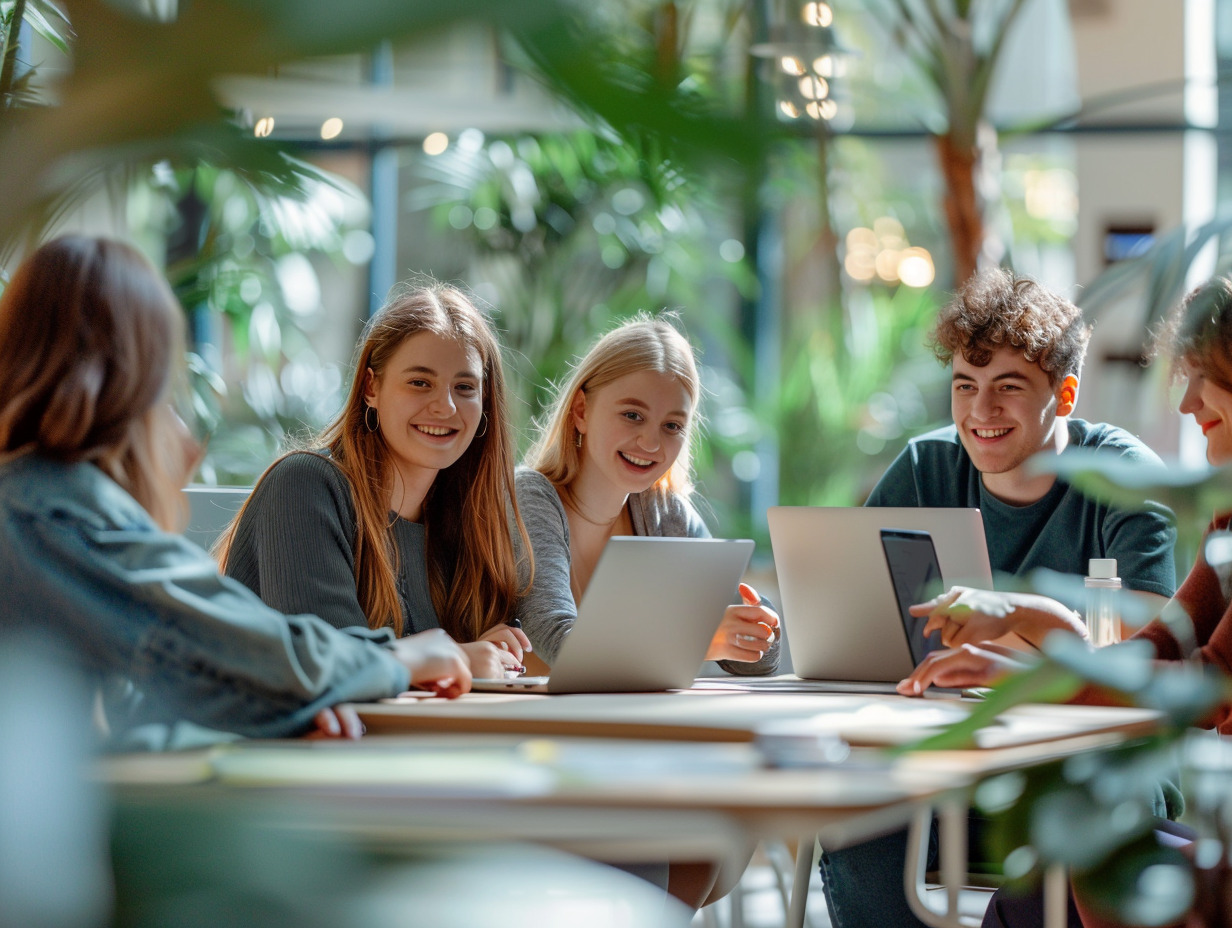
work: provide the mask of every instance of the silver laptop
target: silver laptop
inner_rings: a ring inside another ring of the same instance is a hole
[[[907,676],[915,667],[881,541],[882,529],[922,530],[931,534],[945,586],[964,585],[992,589],[993,578],[979,509],[771,507],[767,514],[781,599],[780,615],[789,640],[793,670],[801,678],[814,680],[893,683]]]
[[[752,540],[639,537],[612,537],[605,546],[578,611],[576,622],[563,642],[549,677],[475,681],[474,690],[563,693],[604,692],[647,692],[690,687],[726,607],[738,600],[737,588],[755,547]]]

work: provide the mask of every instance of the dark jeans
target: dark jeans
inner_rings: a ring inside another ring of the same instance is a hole
[[[1006,889],[998,889],[991,901],[982,922],[982,928],[1037,928],[1044,924],[1043,890],[1037,890],[1024,896],[1011,894]],[[1083,928],[1083,923],[1077,911],[1072,894],[1068,898],[1067,928]]]
[[[906,860],[907,834],[905,830],[837,851],[822,853],[820,866],[824,892],[833,928],[925,928],[909,907],[903,889],[903,878]],[[1040,889],[1020,896],[1002,887],[994,894],[982,923],[983,928],[1036,928],[1043,924],[1043,895]],[[1182,825],[1161,820],[1155,836],[1163,846],[1183,847],[1193,839],[1193,832]],[[984,820],[973,813],[970,820],[969,839],[978,856]],[[935,869],[938,863],[935,821],[929,847],[927,869]],[[1083,928],[1071,894],[1068,901],[1068,928]]]
[[[832,852],[823,850],[819,861],[824,893],[833,928],[924,928],[923,924],[908,907],[903,888],[908,833],[904,830]],[[930,841],[930,866],[934,865],[935,841]]]
[[[907,849],[907,833],[906,829],[840,850],[822,852],[819,865],[825,897],[833,928],[926,928],[910,909],[903,889]],[[979,858],[985,820],[972,811],[968,821],[968,844]],[[936,870],[938,853],[937,826],[934,819],[925,869]]]

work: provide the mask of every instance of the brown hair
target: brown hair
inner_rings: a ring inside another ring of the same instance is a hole
[[[341,413],[322,431],[317,443],[348,479],[357,517],[355,568],[358,600],[373,628],[392,626],[396,634],[403,634],[403,613],[396,586],[397,552],[392,542],[388,502],[394,474],[383,432],[365,427],[364,383],[369,368],[379,380],[391,357],[408,338],[426,332],[457,341],[478,352],[483,368],[482,406],[485,423],[456,463],[438,473],[422,507],[432,602],[445,630],[459,640],[472,641],[509,618],[520,590],[517,559],[510,530],[510,515],[516,524],[529,565],[530,547],[516,504],[513,485],[514,447],[508,423],[504,377],[499,345],[490,324],[465,295],[455,287],[433,283],[399,289],[367,325],[358,347],[350,392]],[[244,513],[242,509],[214,548],[224,569],[235,530]]]
[[[543,473],[555,486],[568,488],[577,475],[580,463],[577,442],[577,429],[571,411],[573,400],[579,390],[585,393],[632,373],[650,371],[674,375],[685,388],[692,402],[687,440],[674,464],[654,485],[659,492],[688,496],[692,493],[691,444],[699,429],[695,420],[701,387],[692,346],[667,317],[642,314],[626,321],[597,340],[556,389],[553,401],[539,429],[539,437],[526,458],[527,465]]]
[[[174,369],[183,361],[183,313],[164,279],[136,249],[117,241],[84,236],[65,236],[44,244],[23,261],[0,298],[0,461],[31,452],[66,462],[92,462],[124,488],[169,532],[181,529],[188,513],[180,490],[195,460],[195,448],[168,404]]]
[[[1080,373],[1091,331],[1083,322],[1081,310],[1071,302],[1029,278],[1017,276],[1008,270],[997,268],[975,274],[940,313],[930,338],[930,345],[939,361],[948,365],[958,353],[968,362],[978,367],[987,366],[995,352],[1005,346],[1021,350],[1028,361],[1038,364],[1054,387],[1066,376]]]
[[[1232,280],[1218,276],[1190,291],[1167,317],[1154,339],[1154,352],[1169,355],[1175,364],[1186,361],[1198,368],[1205,377],[1227,390],[1232,390]]]

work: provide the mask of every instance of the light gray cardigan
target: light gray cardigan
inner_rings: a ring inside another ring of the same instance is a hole
[[[570,533],[564,506],[553,484],[542,473],[521,467],[515,477],[518,506],[530,540],[534,556],[534,581],[530,590],[519,600],[518,617],[537,654],[550,664],[556,659],[560,646],[576,619],[577,612],[571,590],[570,573],[571,562]],[[696,510],[682,497],[649,490],[629,497],[628,501],[634,534],[640,536],[675,537],[709,537],[710,533]],[[721,661],[718,666],[729,673],[741,675],[763,675],[775,673],[779,665],[781,636],[776,636],[775,642],[758,662]],[[733,590],[733,602],[740,600]]]

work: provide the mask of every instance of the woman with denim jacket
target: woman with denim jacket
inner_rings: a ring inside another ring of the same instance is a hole
[[[358,719],[332,710],[339,703],[390,696],[414,685],[454,696],[469,689],[470,669],[462,651],[440,630],[398,641],[372,632],[342,633],[312,615],[286,616],[268,607],[241,584],[221,577],[209,555],[174,533],[186,514],[180,488],[199,452],[167,402],[183,352],[182,315],[174,297],[154,268],[130,246],[104,239],[70,235],[45,244],[23,261],[0,299],[0,551],[0,643],[42,637],[107,692],[126,687],[141,698],[126,702],[132,714],[106,719],[114,735],[139,723],[188,721],[210,729],[255,737],[291,736],[316,729],[325,734],[358,734]]]

